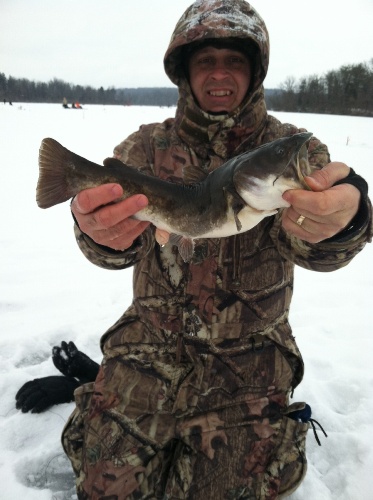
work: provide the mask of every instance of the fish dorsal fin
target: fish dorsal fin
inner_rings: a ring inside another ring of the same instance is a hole
[[[171,234],[169,240],[170,244],[177,246],[180,254],[184,261],[185,262],[189,262],[193,256],[194,250],[194,243],[193,239],[183,236],[175,234]]]
[[[107,168],[111,168],[119,166],[123,166],[123,162],[122,162],[118,159],[113,157],[109,157],[104,160],[103,165]]]
[[[228,186],[223,189],[231,196],[231,205],[233,212],[236,225],[238,231],[241,231],[242,227],[242,225],[238,217],[239,212],[247,205],[240,195],[237,192],[233,186]]]
[[[183,180],[185,184],[194,184],[198,183],[202,181],[206,178],[208,174],[205,172],[199,167],[191,165],[184,167],[183,168]]]

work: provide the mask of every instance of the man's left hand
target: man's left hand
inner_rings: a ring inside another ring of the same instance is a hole
[[[331,162],[322,169],[314,172],[310,176],[306,177],[306,181],[312,191],[298,189],[286,191],[282,197],[292,205],[284,210],[282,224],[285,231],[309,243],[316,243],[333,236],[343,230],[351,221],[356,214],[359,208],[361,194],[359,190],[350,184],[341,184],[334,186],[332,185],[348,176],[350,170],[348,166],[340,162]]]

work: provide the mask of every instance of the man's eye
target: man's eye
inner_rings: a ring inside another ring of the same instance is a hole
[[[233,64],[240,64],[244,62],[242,58],[238,56],[233,56],[230,58],[230,62]]]
[[[205,57],[198,60],[199,64],[211,64],[212,62],[212,58],[210,57]]]

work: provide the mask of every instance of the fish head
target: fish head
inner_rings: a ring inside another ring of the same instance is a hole
[[[235,158],[233,181],[236,190],[244,201],[250,206],[258,210],[272,210],[290,205],[282,197],[283,193],[290,189],[309,189],[305,181],[304,177],[311,174],[314,168],[309,165],[306,142],[312,137],[312,133],[304,132],[272,141]]]

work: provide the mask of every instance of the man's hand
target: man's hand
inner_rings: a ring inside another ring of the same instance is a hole
[[[124,250],[130,247],[135,239],[145,230],[149,223],[131,218],[134,214],[147,206],[148,202],[147,197],[141,194],[135,195],[121,201],[117,201],[123,194],[123,190],[121,186],[117,184],[106,184],[98,187],[87,189],[80,192],[74,199],[71,205],[71,209],[79,225],[80,229],[97,243],[111,248],[115,250]]]
[[[283,215],[283,228],[289,233],[307,242],[316,243],[333,236],[343,230],[351,221],[358,211],[361,195],[357,188],[349,184],[341,184],[333,187],[334,183],[345,178],[349,173],[349,167],[343,163],[337,162],[331,162],[322,169],[315,172],[305,179],[312,191],[300,190],[289,190],[284,193],[283,198],[292,205],[285,209]],[[300,216],[304,217],[303,221],[300,226],[298,221]]]

